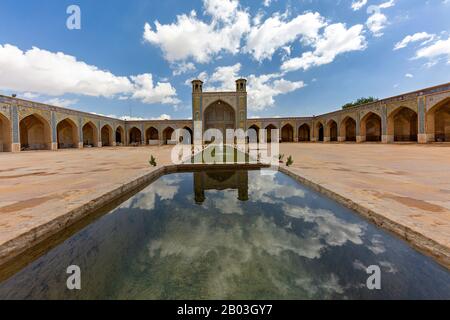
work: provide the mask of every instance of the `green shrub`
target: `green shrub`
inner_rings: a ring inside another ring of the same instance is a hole
[[[286,165],[287,167],[288,165],[288,167],[292,165],[294,162],[292,156],[290,156],[287,158]]]
[[[149,163],[150,165],[154,167],[155,167],[157,166],[156,159],[152,154],[149,161]]]

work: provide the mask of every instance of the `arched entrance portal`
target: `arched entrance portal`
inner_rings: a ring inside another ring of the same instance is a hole
[[[235,129],[235,112],[233,108],[228,104],[220,100],[213,103],[206,108],[204,112],[204,131],[211,129],[218,129],[222,134],[222,138],[225,143],[226,141],[226,129]]]
[[[132,145],[140,145],[142,142],[142,136],[141,132],[138,128],[134,127],[130,130],[129,137],[129,143]]]
[[[332,120],[330,120],[327,126],[329,128],[327,128],[330,141],[334,142],[338,141],[338,127],[336,121]]]
[[[98,130],[96,126],[91,122],[89,122],[84,125],[82,130],[83,132],[83,145],[86,147],[97,147],[98,145]]]
[[[64,119],[58,123],[57,128],[57,139],[58,149],[78,148],[79,137],[78,136],[78,128],[74,122],[70,119]]]
[[[185,130],[183,136],[181,137],[182,141],[180,141],[184,144],[192,144],[194,143],[193,138],[193,133],[192,129],[186,126],[183,129]]]
[[[157,129],[153,127],[151,127],[146,130],[146,144],[159,144],[159,133]]]
[[[431,137],[430,141],[441,142],[450,142],[450,99],[449,99],[432,108],[427,114],[427,134]]]
[[[347,117],[342,121],[341,125],[341,129],[340,136],[345,138],[344,142],[345,141],[357,142],[356,141],[356,122],[353,118],[349,117]]]
[[[11,130],[10,121],[4,116],[0,113],[0,152],[4,152],[11,151]]]
[[[298,141],[301,142],[309,142],[310,140],[310,129],[309,125],[305,124],[303,124],[303,125],[299,127],[298,137]]]
[[[174,129],[170,127],[167,127],[163,132],[163,144],[172,144],[172,134],[174,133]]]
[[[21,150],[25,151],[32,150],[47,150],[51,149],[51,132],[49,123],[45,119],[38,115],[34,114],[26,117],[20,121],[20,136]]]
[[[113,132],[112,128],[108,125],[106,125],[102,127],[101,132],[101,136],[102,146],[112,146],[113,144],[114,139],[113,138]]]
[[[361,121],[360,134],[362,138],[362,141],[377,142],[381,142],[382,138],[382,132],[381,117],[375,113],[369,112]]]
[[[253,133],[251,133],[252,135],[255,134],[256,134],[256,142],[254,137],[252,137],[252,141],[251,142],[256,143],[254,142],[259,143],[259,136],[260,128],[256,125],[255,124],[249,127],[249,137],[248,139],[250,143],[250,134],[250,133],[253,129]]]
[[[316,124],[316,135],[317,141],[322,142],[324,141],[324,128],[323,124],[319,122],[319,123]]]
[[[124,133],[124,129],[120,126],[116,128],[115,137],[116,145],[123,145],[125,143],[124,138],[125,137]]]
[[[388,134],[394,136],[394,141],[398,142],[417,141],[418,127],[418,120],[417,113],[409,108],[405,107],[401,107],[391,115],[388,120]]]
[[[293,127],[289,124],[286,124],[286,125],[282,127],[281,134],[282,137],[281,138],[282,142],[293,142],[294,140],[294,131]]]
[[[272,138],[272,130],[276,130],[277,128],[277,127],[271,124],[270,124],[265,128],[266,132],[266,139],[267,143],[275,142],[279,142],[280,141],[276,141],[276,137],[274,135]]]

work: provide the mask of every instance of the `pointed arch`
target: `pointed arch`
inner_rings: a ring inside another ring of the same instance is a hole
[[[84,125],[82,129],[83,135],[83,146],[88,147],[97,147],[99,142],[98,135],[98,129],[96,125],[93,122],[89,121]]]
[[[332,119],[330,120],[329,120],[326,127],[326,131],[325,136],[329,137],[329,141],[336,142],[338,141],[338,126],[336,121]]]
[[[19,124],[20,130],[20,136],[21,150],[25,151],[32,150],[50,150],[52,142],[51,133],[51,128],[49,123],[46,119],[39,115],[34,113],[22,119]]]
[[[356,131],[357,133],[356,126],[356,121],[353,117],[349,116],[347,116],[341,121],[340,130],[340,136],[343,141],[354,142],[356,142]]]
[[[309,125],[305,123],[301,125],[298,130],[298,141],[301,142],[309,142],[310,140],[311,130]]]
[[[361,120],[360,127],[360,131],[361,141],[380,142],[382,141],[382,121],[380,116],[376,113],[372,112],[368,112]]]
[[[146,140],[146,144],[155,145],[155,144],[159,144],[159,132],[155,127],[151,126],[152,127],[147,128],[145,135],[146,137],[145,142]]]
[[[7,152],[11,151],[12,136],[11,125],[10,120],[7,118],[1,113],[0,114],[0,152]]]
[[[323,123],[319,121],[319,122],[316,123],[315,128],[315,135],[316,141],[323,142],[324,140],[324,127]]]
[[[291,124],[287,124],[283,126],[281,130],[281,142],[293,142],[294,140],[294,130]]]
[[[57,124],[57,143],[58,149],[78,148],[79,138],[79,130],[77,125],[71,118],[66,118],[62,120]]]
[[[114,136],[112,127],[108,124],[106,124],[102,127],[101,132],[101,139],[102,145],[103,147],[108,146],[113,146],[114,142]]]
[[[170,127],[166,127],[163,131],[163,144],[172,144],[175,142],[171,139],[173,138],[173,133],[175,132],[174,128]]]
[[[426,126],[427,140],[430,142],[450,142],[450,98],[448,98],[435,105],[427,112],[426,117],[427,121]]]
[[[266,133],[266,142],[269,143],[274,142],[279,142],[277,141],[271,141],[274,139],[276,140],[276,137],[272,137],[272,130],[274,130],[278,129],[274,124],[270,124],[265,127]]]
[[[142,141],[142,135],[141,130],[134,126],[129,131],[129,144],[132,145],[141,145]]]
[[[115,139],[116,145],[124,145],[125,143],[125,132],[122,126],[120,125],[116,128],[115,135]]]
[[[393,140],[396,142],[405,142],[409,141],[413,142],[417,141],[418,127],[418,118],[417,113],[410,108],[406,107],[400,107],[390,114],[388,118],[388,135],[393,136]]]

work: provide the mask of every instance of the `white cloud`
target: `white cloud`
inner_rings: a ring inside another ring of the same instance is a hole
[[[415,76],[413,74],[409,73],[405,74],[405,77],[408,78],[412,78]]]
[[[173,75],[176,76],[192,71],[195,71],[196,69],[195,65],[191,62],[181,62],[183,63],[175,64],[173,67]]]
[[[23,98],[28,99],[35,99],[39,97],[41,95],[31,92],[26,92],[22,94]]]
[[[406,36],[403,40],[395,44],[394,49],[394,50],[398,50],[406,47],[411,43],[421,41],[425,41],[421,44],[423,45],[431,41],[435,38],[435,34],[429,34],[426,32],[422,32],[418,33],[414,33],[416,34]]]
[[[165,59],[170,62],[184,61],[190,59],[200,63],[205,63],[210,61],[212,57],[223,51],[233,54],[239,53],[242,35],[246,33],[250,28],[250,18],[248,13],[238,9],[238,1],[232,0],[219,1],[217,0],[204,0],[205,13],[211,16],[211,22],[207,23],[198,19],[195,10],[188,15],[184,14],[177,16],[176,22],[169,24],[162,24],[157,21],[155,23],[155,29],[153,29],[149,23],[145,24],[143,37],[145,41],[160,47],[163,52]]]
[[[248,107],[250,111],[260,111],[265,109],[274,105],[275,101],[275,97],[292,92],[304,87],[305,85],[303,81],[291,81],[283,79],[281,74],[268,74],[258,76],[254,75],[250,75],[247,77],[248,81]],[[207,77],[208,81],[205,85],[205,90],[220,91],[226,91],[235,90],[235,85],[234,81],[239,77],[239,73],[242,65],[238,63],[231,66],[225,66],[216,68],[214,73],[209,77]]]
[[[137,76],[132,76],[131,78],[134,84],[134,88],[132,96],[133,99],[137,99],[142,101],[142,102],[151,104],[153,103],[174,104],[178,104],[180,101],[176,97],[176,91],[170,83],[164,83],[158,82],[155,86],[153,82],[152,74],[142,74]]]
[[[238,0],[204,0],[205,11],[216,20],[219,21],[229,22],[232,21],[234,16],[238,9],[239,4]]]
[[[354,0],[352,3],[351,7],[354,11],[358,11],[359,10],[367,4],[368,0]]]
[[[432,60],[431,63],[434,64],[437,62],[435,60],[440,58],[442,57],[447,60],[447,63],[450,63],[450,38],[446,40],[439,40],[428,46],[424,47],[420,49],[416,52],[415,59],[421,59],[423,58]]]
[[[171,116],[167,114],[162,114],[158,117],[154,117],[149,120],[171,120]]]
[[[377,5],[372,5],[367,9],[367,13],[371,15],[367,20],[366,25],[375,37],[380,37],[384,35],[383,31],[386,27],[388,23],[388,19],[386,15],[381,12],[382,9],[386,9],[395,6],[395,0],[391,0]]]
[[[264,0],[263,3],[263,4],[265,7],[269,7],[271,5],[272,1],[277,1],[275,0]]]
[[[248,100],[249,110],[254,111],[258,111],[263,110],[274,105],[275,102],[274,97],[292,92],[305,87],[305,83],[302,81],[289,81],[279,77],[279,75],[264,75],[258,76],[252,75],[248,77],[249,84],[248,87]]]
[[[306,70],[312,67],[332,63],[338,55],[348,52],[365,50],[367,45],[363,32],[363,25],[356,25],[348,29],[346,28],[345,24],[339,23],[330,25],[325,28],[324,32],[317,41],[313,43],[314,51],[310,51],[303,53],[301,57],[298,57],[287,60],[283,63],[281,69],[284,71],[293,71],[301,69]]]
[[[287,22],[285,15],[276,14],[264,21],[261,25],[253,26],[250,31],[247,37],[246,44],[244,48],[244,52],[251,53],[256,60],[261,61],[265,59],[270,59],[276,50],[283,47],[287,44],[291,43],[300,37],[306,43],[316,40],[320,29],[326,25],[325,20],[319,13],[307,13],[299,16]]]
[[[51,105],[60,107],[67,108],[77,103],[79,101],[76,99],[69,99],[57,98],[54,98],[50,99],[43,101],[43,103]]]
[[[30,92],[52,96],[60,96],[66,94],[72,94],[112,98],[118,95],[130,95],[147,103],[176,103],[176,90],[168,83],[159,83],[154,87],[151,73],[128,77],[115,75],[109,71],[101,70],[97,67],[78,60],[74,57],[60,52],[56,53],[34,47],[27,51],[23,51],[17,47],[9,44],[0,45],[0,88],[8,90],[23,92]]]

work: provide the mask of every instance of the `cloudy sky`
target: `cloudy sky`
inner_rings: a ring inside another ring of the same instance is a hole
[[[152,119],[167,118],[178,119],[191,117],[191,79],[198,78],[205,80],[205,90],[233,90],[236,77],[246,77],[249,81],[249,117],[314,115],[334,110],[345,103],[362,96],[375,96],[381,98],[450,81],[450,0],[190,0],[134,0],[128,1],[56,0],[2,0],[0,6],[0,94],[17,93],[19,97],[106,115]],[[67,29],[67,8],[75,3],[81,9],[81,30]]]

